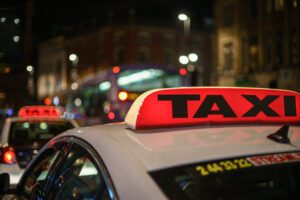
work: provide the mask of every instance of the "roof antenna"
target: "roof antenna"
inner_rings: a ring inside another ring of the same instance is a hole
[[[285,126],[282,126],[279,130],[274,133],[271,134],[267,136],[267,138],[279,143],[286,144],[290,144],[290,140],[288,136],[289,126],[287,125],[283,125]]]

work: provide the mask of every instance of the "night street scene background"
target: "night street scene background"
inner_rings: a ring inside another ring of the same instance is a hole
[[[60,106],[72,117],[79,120],[88,119],[84,125],[122,120],[127,111],[127,107],[139,94],[152,88],[182,86],[229,86],[279,88],[300,91],[300,0],[154,0],[113,0],[109,1],[83,0],[74,1],[44,0],[1,0],[0,6],[0,125],[5,118],[16,115],[19,108],[25,105],[43,104]]]

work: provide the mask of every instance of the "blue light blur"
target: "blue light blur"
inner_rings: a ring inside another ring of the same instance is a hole
[[[114,194],[112,190],[110,189],[108,189],[108,191],[110,199],[114,199]]]
[[[9,117],[13,116],[14,112],[14,110],[10,108],[8,109],[6,109],[6,113]]]

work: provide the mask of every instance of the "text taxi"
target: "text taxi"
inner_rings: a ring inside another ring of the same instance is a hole
[[[54,106],[25,106],[20,109],[17,117],[6,119],[0,139],[0,173],[6,172],[10,174],[11,183],[17,184],[22,173],[27,165],[31,160],[33,156],[37,154],[39,149],[51,139],[58,134],[67,130],[78,126],[75,121],[61,118],[61,113],[59,108]]]
[[[0,180],[4,183],[1,192],[25,199],[126,199],[130,200],[161,199],[300,199],[300,94],[292,91],[250,88],[195,88],[153,89],[143,94],[136,100],[127,114],[125,123],[110,124],[70,130],[52,139],[41,151],[27,169],[18,185],[16,190],[8,190],[8,174],[2,174]]]

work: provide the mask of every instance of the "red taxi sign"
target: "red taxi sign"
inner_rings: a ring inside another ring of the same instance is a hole
[[[59,117],[61,116],[61,112],[60,112],[59,108],[58,108],[54,106],[44,106],[40,105],[42,106],[25,106],[20,109],[18,115],[20,117]]]
[[[256,88],[212,87],[191,87],[189,88],[175,88],[152,90],[141,95],[134,103],[127,114],[125,121],[130,128],[137,129],[171,127],[177,127],[194,125],[215,124],[242,124],[261,123],[284,124],[300,124],[300,93],[286,90]]]

